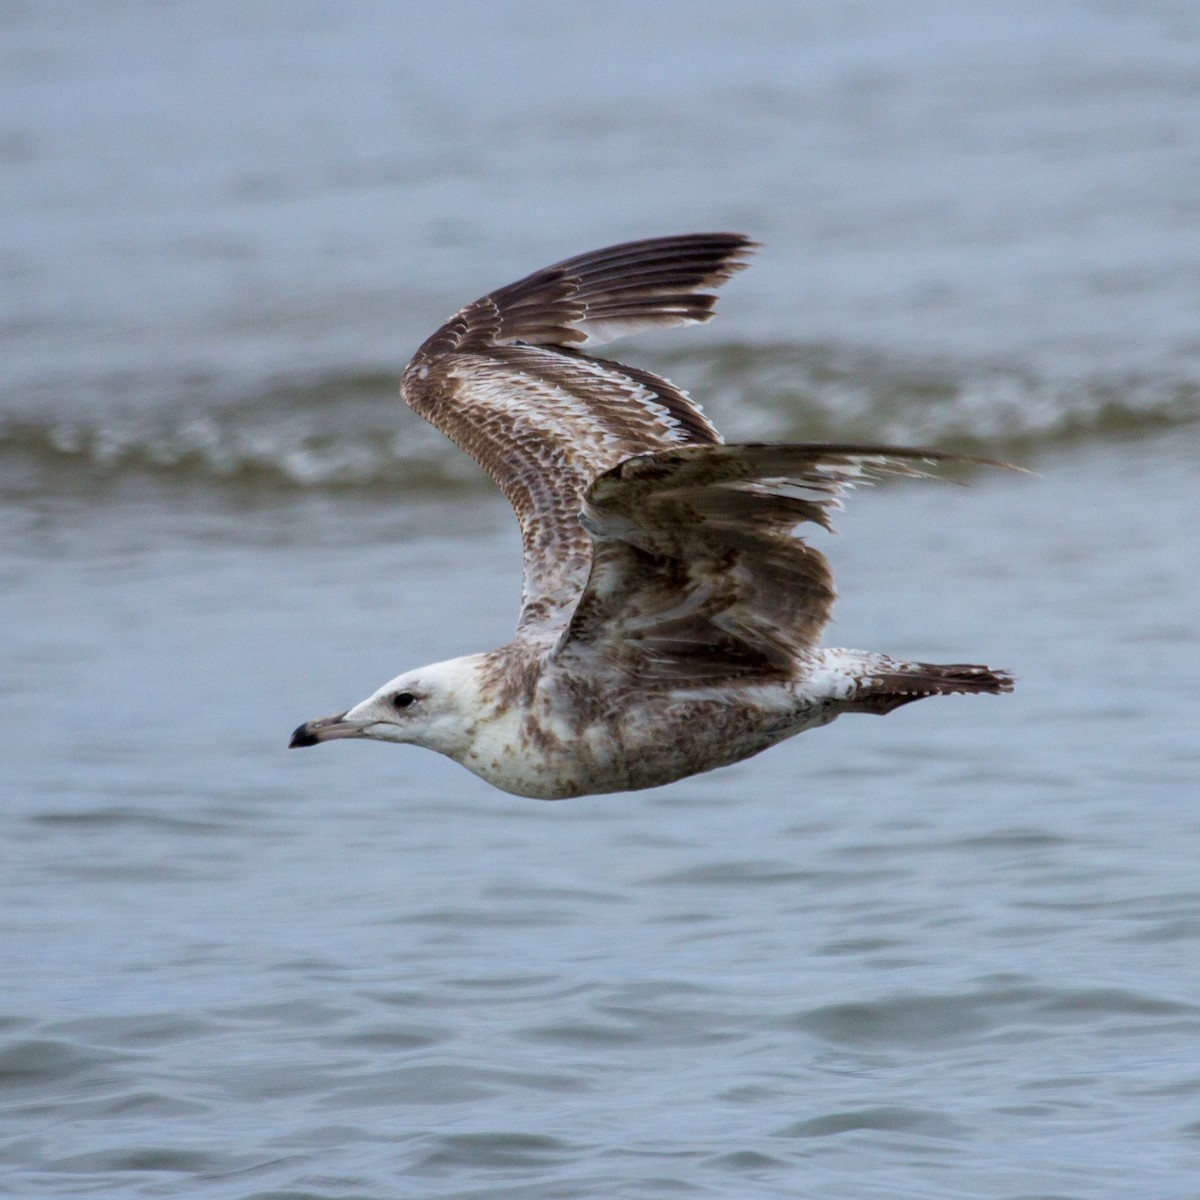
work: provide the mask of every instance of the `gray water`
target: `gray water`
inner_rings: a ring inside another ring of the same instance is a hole
[[[628,1197],[1194,1198],[1200,1195],[1200,640],[1195,613],[1200,561],[1200,11],[1189,3],[972,3],[551,6],[65,3],[0,7],[0,931],[0,1191],[18,1196],[195,1196],[213,1200]],[[433,754],[355,743],[288,755],[282,747],[297,721],[359,699],[400,668],[504,641],[516,612],[520,556],[510,514],[472,466],[397,404],[396,374],[418,340],[461,302],[543,263],[614,239],[697,228],[742,228],[765,243],[755,268],[730,283],[715,325],[619,346],[690,388],[730,436],[906,438],[1019,458],[1037,477],[979,473],[968,489],[911,482],[857,492],[826,549],[844,592],[829,642],[1015,669],[1013,697],[937,701],[837,723],[733,768],[652,792],[543,804],[502,795]]]

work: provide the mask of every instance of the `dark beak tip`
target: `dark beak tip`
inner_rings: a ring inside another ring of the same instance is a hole
[[[308,747],[318,744],[318,740],[311,731],[309,723],[303,723],[293,731],[288,745],[289,749]]]

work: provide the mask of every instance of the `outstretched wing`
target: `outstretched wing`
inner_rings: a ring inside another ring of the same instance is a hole
[[[740,234],[712,233],[653,239],[610,247],[564,261],[481,298],[460,311],[420,348],[404,373],[402,391],[408,405],[452,439],[490,474],[512,504],[520,524],[525,552],[521,626],[525,630],[565,623],[583,588],[591,565],[591,541],[578,520],[584,493],[595,478],[631,456],[691,443],[716,444],[722,440],[714,427],[683,392],[653,373],[584,354],[579,347],[637,331],[707,321],[713,316],[714,289],[742,267],[754,244]]]
[[[927,449],[845,445],[724,445],[686,447],[629,458],[599,477],[586,492],[583,521],[594,541],[591,576],[555,655],[598,656],[615,672],[636,673],[641,682],[710,682],[734,677],[787,675],[815,643],[830,616],[836,593],[826,557],[795,534],[795,526],[809,521],[830,530],[830,517],[848,488],[884,475],[927,476],[932,465],[949,462],[987,462]]]

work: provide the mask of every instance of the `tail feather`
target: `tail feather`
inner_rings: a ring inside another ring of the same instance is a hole
[[[879,669],[858,675],[855,693],[845,704],[844,711],[884,715],[906,704],[935,695],[968,694],[1000,694],[1012,692],[1015,678],[1006,671],[970,664],[953,664],[903,663],[880,658]]]

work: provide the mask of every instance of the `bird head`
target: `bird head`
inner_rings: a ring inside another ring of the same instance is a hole
[[[332,740],[358,738],[423,746],[459,760],[469,747],[473,735],[468,711],[478,691],[473,661],[480,656],[467,656],[402,673],[382,686],[374,694],[344,712],[307,721],[294,730],[288,748],[308,747]]]

